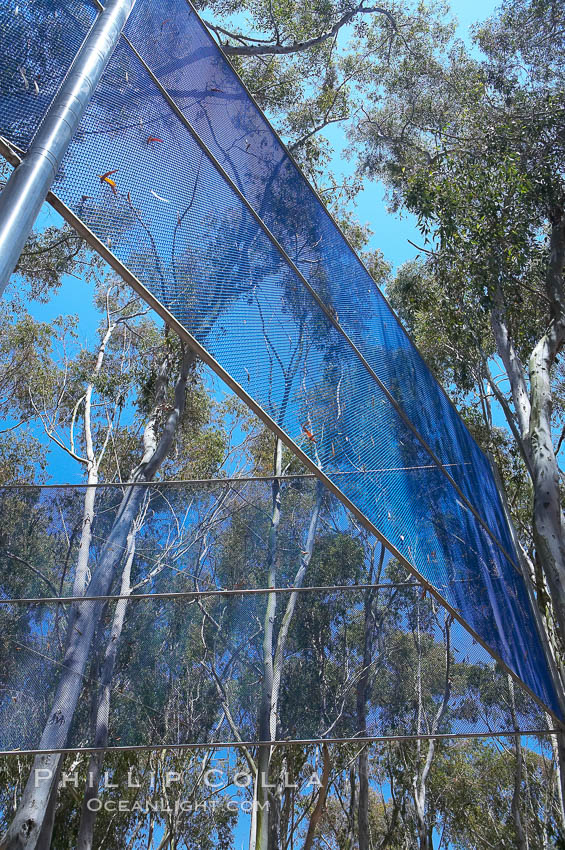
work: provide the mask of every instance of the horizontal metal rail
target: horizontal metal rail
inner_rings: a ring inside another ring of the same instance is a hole
[[[377,590],[405,588],[416,588],[421,589],[421,584],[413,582],[393,583],[349,585],[255,588],[235,588],[152,593],[121,595],[82,596],[39,597],[0,599],[0,605],[25,604],[67,604],[89,602],[114,601],[124,600],[131,601],[164,599],[173,600],[188,598],[196,599],[213,596],[225,597],[236,596],[267,595],[272,593],[283,594],[315,592],[323,592],[329,594],[333,592]]]
[[[28,755],[39,755],[51,753],[59,754],[125,752],[137,751],[190,750],[268,746],[291,747],[313,745],[337,745],[354,744],[365,745],[380,743],[440,740],[488,739],[502,737],[514,738],[531,736],[542,737],[558,734],[560,730],[553,728],[551,729],[541,729],[507,730],[483,732],[399,735],[285,740],[279,739],[268,741],[259,740],[251,741],[234,741],[203,743],[190,743],[178,744],[172,743],[95,747],[58,748],[49,750],[31,749],[0,750],[0,757]]]
[[[238,476],[222,478],[220,477],[204,479],[181,479],[146,481],[137,481],[85,483],[40,483],[34,484],[26,483],[0,484],[0,491],[7,489],[75,489],[136,486],[157,487],[173,485],[177,486],[188,485],[192,486],[210,484],[223,484],[252,482],[287,481],[306,479],[315,480],[318,476],[312,473],[300,473],[277,476]],[[436,469],[435,464],[403,467],[391,467],[368,469],[361,471],[352,471],[332,472],[332,474],[341,476],[410,471],[420,471],[424,469]],[[470,465],[470,461],[459,464],[447,464],[447,466],[455,466]]]

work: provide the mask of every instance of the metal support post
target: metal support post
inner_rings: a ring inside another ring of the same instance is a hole
[[[0,292],[1,296],[19,259],[20,255],[69,145],[78,128],[83,115],[118,42],[135,0],[109,0],[106,6],[98,16],[75,58],[67,76],[45,115],[25,157],[11,175],[0,196]]]

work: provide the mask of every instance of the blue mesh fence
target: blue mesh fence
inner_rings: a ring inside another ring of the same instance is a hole
[[[91,712],[108,647],[118,646],[110,683],[109,746],[231,743],[257,740],[263,665],[263,633],[268,593],[267,551],[272,501],[271,482],[267,480],[148,485],[129,575],[127,600],[110,599],[104,608],[90,660],[82,674],[81,695],[69,736],[62,730],[54,745],[76,749],[95,745]],[[397,736],[483,734],[514,731],[508,676],[479,644],[426,595],[397,561],[383,557],[378,542],[354,524],[335,498],[325,492],[316,536],[302,590],[297,593],[283,649],[275,654],[275,675],[280,681],[275,738],[282,741]],[[4,535],[0,553],[0,751],[37,749],[58,686],[66,670],[65,645],[72,607],[59,601],[72,593],[85,487],[0,488]],[[279,645],[317,493],[313,479],[293,478],[282,481],[274,645]],[[101,551],[116,520],[118,506],[127,487],[97,486],[89,568],[95,573]],[[547,717],[533,699],[516,687],[517,722],[523,731],[547,731]],[[123,573],[127,558],[119,560],[110,594],[124,596]],[[447,707],[436,729],[433,723],[445,699]],[[365,713],[358,714],[358,694],[364,693]],[[123,627],[115,631],[122,605]]]
[[[149,67],[182,110],[204,142],[323,301],[338,317],[341,325],[468,498],[510,553],[512,549],[496,489],[486,460],[383,297],[374,282],[255,104],[228,62],[224,58],[186,0],[167,2],[138,1],[125,32]]]
[[[0,10],[0,40],[2,51],[0,66],[0,132],[21,148],[26,149],[41,119],[52,100],[97,13],[95,4],[81,0],[62,0],[56,4],[47,0],[3,1]]]
[[[191,8],[181,0],[168,3],[137,0],[125,34],[205,142],[203,147],[127,42],[120,43],[66,157],[53,190],[288,436],[292,439],[423,577],[430,582],[488,645],[554,713],[560,711],[522,577],[507,556],[516,557],[490,467],[373,282],[299,172]],[[1,102],[1,126],[9,126],[14,116]],[[283,247],[282,253],[262,227],[263,221]],[[319,305],[303,278],[326,306]],[[443,464],[440,469],[427,445]]]

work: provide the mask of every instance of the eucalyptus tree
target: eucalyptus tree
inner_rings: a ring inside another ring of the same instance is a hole
[[[438,848],[454,847],[463,850],[487,850],[494,846],[503,850],[515,850],[519,845],[511,812],[516,761],[514,749],[504,739],[459,740],[440,747],[429,775],[430,789],[435,805],[434,846]],[[370,847],[380,850],[419,850],[420,844],[406,768],[416,759],[414,742],[408,743],[373,744],[369,750],[370,779],[369,808]],[[558,850],[562,842],[553,784],[546,784],[551,775],[551,758],[536,745],[524,747],[522,758],[522,777],[521,792],[524,830],[530,847]],[[313,844],[315,850],[349,850],[357,845],[354,837],[350,838],[349,817],[349,784],[345,781],[340,785],[336,782],[328,799],[327,810],[320,824],[318,837]]]
[[[563,835],[556,768],[547,739],[522,739],[521,746],[514,745],[511,738],[493,736],[485,739],[407,740],[366,745],[368,771],[367,846],[381,850],[419,850],[423,847],[485,848],[493,846],[560,848]],[[423,629],[426,605],[421,606],[419,641],[417,621],[414,633],[399,632],[392,642],[392,662],[402,664],[402,675],[397,671],[380,678],[380,694],[376,697],[395,720],[397,732],[410,734],[420,721],[423,734],[435,727],[440,734],[456,730],[458,719],[470,719],[473,711],[511,716],[511,701],[505,674],[486,665],[462,664],[454,652],[448,673],[453,679],[449,687],[445,675],[445,642],[442,647],[439,626],[434,627],[435,638]],[[314,848],[329,847],[344,850],[360,846],[361,829],[356,772],[344,770],[334,778]],[[447,686],[453,692],[446,708],[444,701]],[[520,695],[516,694],[517,705],[524,710]],[[412,682],[407,670],[415,673]]]
[[[351,140],[359,155],[362,173],[386,179],[394,207],[405,207],[416,214],[425,240],[420,265],[402,269],[390,291],[394,304],[446,385],[463,401],[474,391],[485,412],[485,426],[492,427],[493,407],[500,410],[531,482],[533,501],[531,517],[533,559],[524,554],[554,645],[558,647],[565,631],[565,532],[560,501],[562,422],[560,354],[565,337],[563,268],[565,253],[562,110],[563,98],[562,76],[555,58],[563,49],[563,10],[551,3],[521,3],[516,17],[513,4],[505,4],[499,14],[475,30],[477,45],[485,51],[486,59],[474,58],[438,21],[421,30],[417,50],[399,50],[387,67],[375,61],[373,77],[376,86]]]
[[[199,755],[163,750],[138,753],[124,752],[108,752],[106,756],[104,784],[99,793],[99,800],[103,803],[97,815],[96,847],[118,847],[134,850],[156,846],[183,848],[199,847],[205,850],[231,850],[238,812],[228,808],[229,795],[212,805],[210,799],[211,788],[203,782],[203,762]],[[81,810],[80,782],[87,779],[87,756],[81,753],[65,757],[63,768],[64,780],[60,789],[51,846],[55,850],[76,850]],[[1,767],[2,821],[6,822],[12,806],[10,798],[29,770],[31,759],[22,755],[4,760]]]
[[[47,457],[41,447],[42,440],[33,424],[34,415],[30,408],[28,388],[30,377],[35,375],[37,382],[49,382],[52,371],[51,356],[53,345],[74,335],[76,318],[60,316],[50,321],[38,321],[33,314],[37,303],[46,303],[59,288],[65,275],[79,273],[85,282],[92,283],[99,278],[100,264],[85,248],[81,240],[69,229],[50,226],[42,232],[32,234],[18,263],[18,286],[10,288],[10,297],[4,299],[0,325],[0,413],[4,422],[0,433],[1,481],[6,484],[19,479],[29,481],[41,480]]]
[[[271,588],[292,587],[288,594],[273,592],[257,595],[243,605],[235,597],[231,603],[202,604],[204,663],[217,691],[222,714],[232,737],[237,741],[256,736],[262,742],[255,755],[246,747],[242,747],[250,774],[254,777],[253,812],[251,822],[250,846],[266,848],[279,846],[281,828],[291,828],[287,821],[281,826],[283,810],[288,814],[283,799],[288,790],[281,783],[289,770],[289,761],[284,747],[280,753],[268,742],[292,736],[293,725],[306,722],[299,717],[313,708],[304,703],[305,694],[312,696],[305,681],[299,695],[288,683],[293,679],[292,658],[301,656],[305,648],[304,642],[296,645],[296,629],[301,621],[302,599],[298,592],[315,566],[319,523],[326,496],[323,487],[318,484],[299,495],[281,479],[285,464],[293,462],[288,455],[284,460],[280,440],[274,439],[275,474],[273,478],[271,505],[264,504],[258,518],[256,509],[242,513],[219,543],[218,575],[225,577],[221,583],[237,587],[244,581],[246,585]],[[311,675],[316,679],[317,669],[312,658]],[[285,509],[293,519],[285,525]],[[282,611],[277,603],[280,597],[284,600]],[[287,705],[292,694],[292,706]]]
[[[306,5],[292,0],[274,4],[266,0],[260,2],[226,3],[213,1],[201,4],[201,13],[207,25],[260,105],[268,114],[287,141],[291,152],[306,169],[309,177],[324,194],[332,198],[347,224],[348,216],[343,203],[360,189],[358,180],[330,173],[331,146],[324,137],[324,130],[331,125],[354,122],[358,111],[357,84],[366,59],[372,49],[370,36],[375,18],[382,21],[381,38],[385,50],[394,50],[398,33],[397,4],[350,1],[345,2],[313,2]],[[360,39],[361,48],[350,49],[350,40],[354,35]],[[360,235],[356,224],[352,223],[351,232]]]
[[[42,426],[46,438],[71,457],[85,470],[87,481],[72,590],[73,596],[108,594],[125,551],[133,546],[135,525],[147,489],[141,484],[152,479],[165,461],[182,426],[191,431],[205,410],[186,404],[187,389],[194,383],[194,356],[184,346],[146,320],[147,310],[111,280],[98,294],[103,320],[97,349],[91,354],[81,350],[60,365],[49,363],[46,371],[30,373],[27,383],[27,400],[15,399]],[[83,684],[85,667],[89,660],[93,636],[99,624],[103,606],[99,603],[74,604],[69,613],[63,664],[63,670],[42,737],[41,749],[55,749],[67,740]],[[33,771],[14,819],[3,841],[5,846],[36,846],[37,842],[47,841],[52,820],[48,811],[54,806],[60,757],[53,755],[38,758],[35,767],[51,774],[43,789],[34,787]],[[122,502],[96,563],[91,563],[92,529],[96,488],[104,462],[106,475],[122,477],[123,465],[134,467],[124,476],[139,485],[125,488]],[[135,400],[140,414],[146,417],[142,432],[129,441],[120,422],[124,407]],[[171,374],[179,374],[171,389]],[[113,458],[108,463],[107,450]]]

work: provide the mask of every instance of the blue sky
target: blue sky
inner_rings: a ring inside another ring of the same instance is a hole
[[[403,263],[415,257],[417,252],[408,240],[422,245],[422,239],[415,225],[415,218],[408,213],[404,213],[400,216],[389,213],[383,197],[384,187],[374,183],[366,183],[365,188],[356,196],[354,208],[360,222],[368,224],[373,232],[368,249],[380,249],[395,269]],[[470,28],[473,23],[485,20],[495,11],[499,4],[493,0],[452,0],[450,7],[459,24],[457,34],[471,47]],[[347,145],[343,131],[338,124],[327,128],[326,136],[331,142],[335,152],[331,168],[346,174],[352,173],[353,165],[340,155]]]

